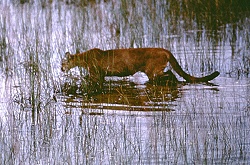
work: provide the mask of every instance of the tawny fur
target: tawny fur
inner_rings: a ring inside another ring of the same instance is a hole
[[[138,71],[145,72],[151,81],[152,81],[164,76],[164,70],[168,63],[169,62],[174,70],[178,74],[182,77],[188,82],[206,82],[211,80],[218,76],[219,72],[217,71],[207,76],[203,77],[195,77],[190,75],[183,71],[183,70],[171,52],[165,49],[159,48],[140,48],[120,49],[116,49],[103,51],[103,50],[95,48],[82,53],[80,53],[73,55],[67,52],[66,55],[66,59],[62,63],[62,71],[67,71],[76,66],[83,67],[88,70],[89,76],[93,78],[98,77],[104,79],[104,76],[126,76],[131,75]]]

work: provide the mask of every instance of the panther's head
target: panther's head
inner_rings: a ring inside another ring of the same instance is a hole
[[[75,67],[75,61],[74,63],[75,59],[74,61],[74,55],[72,55],[68,52],[65,53],[65,58],[63,59],[62,60],[61,70],[64,72],[66,72],[70,70],[71,68]]]

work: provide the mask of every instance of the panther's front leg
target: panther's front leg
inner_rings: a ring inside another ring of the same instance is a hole
[[[88,93],[101,93],[103,91],[103,87],[105,79],[105,73],[100,70],[94,70],[90,72],[88,76],[85,77],[88,89]]]

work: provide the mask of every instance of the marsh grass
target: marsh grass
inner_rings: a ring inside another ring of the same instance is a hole
[[[185,1],[142,1],[116,1],[112,2],[100,1],[35,2],[16,1],[10,2],[5,0],[0,2],[0,70],[2,81],[1,85],[0,128],[0,164],[56,164],[60,163],[77,164],[168,164],[190,163],[199,164],[218,164],[249,163],[250,159],[249,147],[249,80],[244,78],[249,76],[249,10],[245,1],[238,2],[233,1],[225,6],[226,1],[203,1],[186,3]],[[81,73],[76,79],[74,74],[66,76],[60,71],[62,59],[66,51],[74,52],[87,50],[95,47],[105,49],[139,47],[162,47],[171,50],[185,70],[191,74],[198,75],[202,72],[206,74],[218,69],[222,75],[213,82],[219,86],[212,86],[201,84],[192,84],[178,86],[174,89],[149,85],[143,88],[138,88],[125,81],[118,82],[106,81],[104,93],[90,97],[86,97],[85,90],[91,90],[86,84]],[[239,82],[227,77],[240,78]],[[123,107],[113,106],[114,103],[123,105]]]

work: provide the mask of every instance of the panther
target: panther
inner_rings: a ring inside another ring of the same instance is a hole
[[[172,66],[173,70],[180,76],[184,78],[187,82],[192,83],[203,82],[207,82],[217,77],[220,73],[216,71],[209,75],[202,77],[198,77],[192,76],[187,73],[183,70],[178,62],[171,52],[165,49],[161,48],[133,48],[123,49],[103,50],[95,48],[82,53],[72,54],[68,52],[65,53],[66,58],[62,60],[62,65],[61,70],[65,72],[69,71],[72,68],[77,67],[75,66],[83,67],[87,70],[89,78],[94,81],[104,81],[104,76],[126,76],[134,74],[138,71],[145,72],[148,77],[150,81],[156,81],[164,79],[166,76],[165,68],[168,63]],[[174,75],[170,71],[172,77],[177,80]]]

